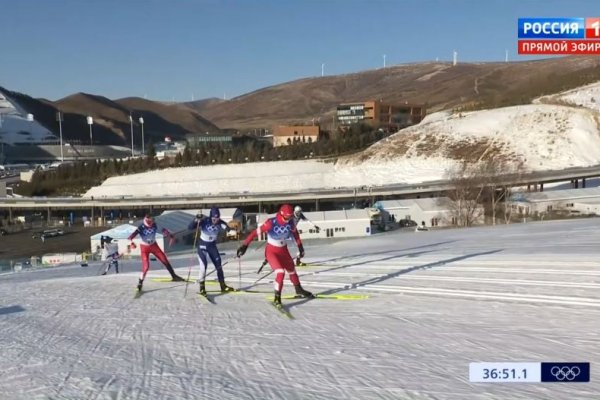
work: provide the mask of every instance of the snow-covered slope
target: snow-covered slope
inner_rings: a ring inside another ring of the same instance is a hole
[[[335,164],[312,161],[294,161],[179,168],[108,179],[105,183],[88,191],[87,196],[154,195],[215,194],[219,193],[299,191],[317,188],[351,187],[400,183],[414,183],[442,179],[461,160],[473,161],[493,157],[520,164],[525,170],[538,171],[600,164],[600,135],[596,110],[579,106],[597,107],[596,99],[600,99],[600,83],[561,94],[561,104],[535,104],[464,113],[441,112],[427,116],[421,124],[403,130],[377,143],[359,154],[341,159]],[[569,101],[578,106],[568,106]]]
[[[15,102],[8,98],[4,93],[0,91],[0,141],[6,144],[28,143],[31,144],[55,143],[59,140],[49,130],[34,120],[30,121],[27,117],[27,113]]]
[[[121,273],[98,277],[99,263],[91,263],[87,269],[76,266],[0,276],[0,398],[15,400],[50,399],[148,399],[156,400],[239,399],[331,400],[336,399],[488,400],[597,399],[600,387],[597,371],[600,360],[599,334],[600,306],[600,232],[595,219],[422,232],[398,232],[338,242],[305,243],[307,261],[319,264],[297,269],[304,288],[319,293],[370,296],[353,300],[284,300],[296,320],[287,320],[268,304],[273,286],[270,275],[251,288],[259,293],[218,294],[216,285],[207,285],[217,305],[211,305],[196,297],[196,284],[190,284],[184,299],[185,283],[158,283],[151,279],[169,274],[155,262],[144,286],[148,292],[136,300],[132,299],[140,268],[140,260],[121,260]],[[592,375],[590,383],[469,383],[469,362],[591,362]],[[261,276],[255,273],[265,255],[253,245],[242,259],[238,276],[238,260],[224,267],[227,283],[235,287],[248,287]],[[188,254],[170,258],[179,275],[186,275],[191,264],[193,278],[198,274],[198,260],[192,248]],[[226,261],[235,250],[221,246]],[[286,277],[283,294],[294,293]]]

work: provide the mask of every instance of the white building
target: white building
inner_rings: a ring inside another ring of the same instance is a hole
[[[346,210],[321,211],[311,212],[303,212],[304,216],[320,228],[318,233],[311,223],[304,221],[298,222],[298,230],[302,239],[327,238],[368,236],[372,234],[371,221],[368,209],[350,209]],[[267,219],[275,216],[275,214],[257,214],[257,220],[259,225],[265,222]],[[259,240],[265,240],[267,235],[263,234]]]
[[[447,197],[439,197],[435,198],[425,198],[394,200],[387,200],[375,202],[375,207],[380,209],[384,214],[384,220],[387,216],[387,222],[393,221],[397,222],[403,220],[416,222],[420,227],[424,221],[426,227],[445,226],[451,226],[456,225],[456,208],[453,201]],[[477,216],[475,219],[475,224],[484,224],[484,211],[483,206],[479,205],[475,213]]]
[[[595,187],[591,188],[586,188],[559,190],[542,192],[523,192],[517,193],[511,196],[508,202],[508,206],[511,207],[513,212],[524,216],[533,215],[557,211],[567,211],[571,213],[592,214],[596,214],[600,215],[600,187]]]

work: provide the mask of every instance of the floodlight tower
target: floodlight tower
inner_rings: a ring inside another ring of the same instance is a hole
[[[86,121],[87,119],[87,124],[89,125],[90,137],[90,145],[94,144],[93,143],[93,133],[92,131],[93,119],[91,116],[87,116]]]
[[[139,123],[141,124],[142,142],[142,157],[145,153],[145,149],[144,134],[144,121],[143,117],[140,117],[139,119]]]

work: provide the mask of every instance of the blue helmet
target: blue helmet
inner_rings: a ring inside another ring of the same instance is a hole
[[[220,212],[219,208],[216,207],[212,207],[209,214],[210,218],[220,218]]]

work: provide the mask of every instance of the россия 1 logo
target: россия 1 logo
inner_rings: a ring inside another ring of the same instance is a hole
[[[550,55],[563,54],[600,54],[600,18],[564,18],[519,18],[518,23],[518,54],[546,54]]]

